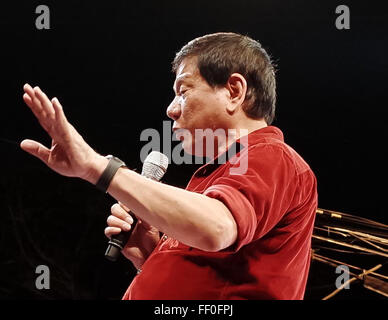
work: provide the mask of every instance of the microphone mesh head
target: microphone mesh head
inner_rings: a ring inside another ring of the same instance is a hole
[[[168,165],[168,157],[162,153],[156,151],[152,151],[146,158],[143,165],[142,172],[141,174],[146,177],[155,180],[159,181],[164,175],[167,169]]]

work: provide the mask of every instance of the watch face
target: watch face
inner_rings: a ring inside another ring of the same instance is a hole
[[[123,161],[122,161],[118,158],[117,157],[113,157],[113,160],[118,163],[123,163]]]
[[[118,158],[113,156],[114,155],[108,155],[104,157],[109,160],[113,159],[116,162],[121,164],[121,166],[126,166],[125,162]]]
[[[112,156],[112,159],[117,162],[121,164],[121,166],[126,166],[125,162],[120,159],[116,157]]]

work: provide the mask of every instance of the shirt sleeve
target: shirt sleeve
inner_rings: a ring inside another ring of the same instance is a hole
[[[295,169],[291,160],[287,154],[279,147],[270,145],[254,146],[249,148],[234,165],[230,165],[223,176],[216,179],[213,184],[204,191],[204,195],[220,200],[229,209],[235,220],[237,227],[238,234],[237,239],[230,249],[234,251],[238,250],[243,246],[267,234],[281,219],[287,210],[294,195],[294,190],[292,180],[295,179]],[[243,174],[231,174],[230,168],[239,167],[242,161],[247,161],[247,171]]]

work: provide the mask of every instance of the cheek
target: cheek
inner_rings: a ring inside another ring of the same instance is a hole
[[[201,111],[201,106],[198,100],[192,97],[190,97],[182,101],[181,108],[181,115],[182,121],[184,121],[186,125],[193,125],[198,117],[202,112]]]
[[[213,99],[204,94],[198,97],[194,95],[186,100],[182,110],[183,115],[189,120],[194,122],[200,124],[200,128],[204,128],[203,126],[203,122],[208,122],[214,115],[214,106]]]
[[[191,130],[196,128],[201,129],[209,128],[214,129],[219,127],[224,107],[225,99],[224,95],[211,93],[202,91],[189,93],[186,98],[181,100],[181,115],[180,124],[184,127]]]

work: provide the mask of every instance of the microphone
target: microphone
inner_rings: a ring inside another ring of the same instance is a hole
[[[163,177],[167,169],[168,165],[168,160],[167,156],[161,153],[156,151],[152,151],[146,158],[144,162],[141,175],[153,180],[158,181]],[[133,215],[134,222],[133,222],[129,231],[123,231],[116,235],[112,236],[109,242],[105,255],[106,258],[111,261],[116,261],[121,251],[124,247],[128,240],[135,227],[137,222],[137,218]]]

